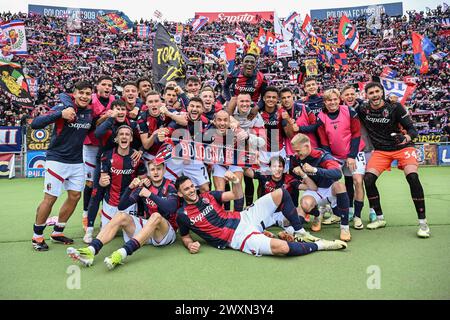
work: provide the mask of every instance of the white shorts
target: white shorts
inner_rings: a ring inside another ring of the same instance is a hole
[[[155,246],[162,246],[169,245],[175,242],[176,238],[176,233],[173,228],[171,224],[166,220],[164,221],[169,225],[169,229],[167,233],[162,240],[159,241],[159,242],[152,238],[149,239],[147,243],[148,244]],[[134,223],[135,227],[135,231],[133,235],[128,235],[124,230],[123,235],[123,237],[125,242],[129,241],[131,237],[133,237],[139,233],[142,229],[144,225],[149,221],[136,216],[132,216]]]
[[[85,172],[87,182],[88,181],[93,181],[95,168],[96,168],[96,159],[99,148],[98,146],[87,145],[83,145],[83,157]]]
[[[179,176],[184,175],[190,178],[196,187],[197,187],[210,182],[208,172],[206,166],[202,162],[196,161],[191,161],[187,164],[182,162],[184,160],[169,159],[166,166],[166,171],[164,175],[165,178],[170,180],[175,181]]]
[[[336,198],[332,193],[332,187],[328,187],[330,188],[320,188],[316,191],[307,190],[304,192],[302,197],[307,196],[312,196],[316,201],[318,206],[326,206],[328,203],[333,209],[336,205]]]
[[[269,163],[271,158],[274,157],[280,156],[286,160],[288,158],[286,154],[285,148],[282,149],[282,150],[275,152],[260,151],[259,154],[260,167],[259,171],[262,173],[269,172],[270,168]],[[289,163],[286,161],[285,169],[284,172],[288,172],[289,168]]]
[[[356,163],[356,169],[354,172],[350,172],[349,168],[347,167],[345,163],[342,165],[342,169],[344,176],[349,176],[349,177],[356,174],[364,175],[365,173],[366,163],[367,165],[365,154],[364,152],[359,152],[356,158],[355,157]]]
[[[103,229],[115,215],[119,212],[118,207],[114,206],[112,206],[105,201],[103,201],[101,215],[101,228]],[[132,205],[126,209],[120,211],[130,214],[135,214],[136,212],[136,204]]]
[[[240,167],[231,165],[229,166],[219,165],[215,164],[217,165],[213,165],[213,169],[212,174],[213,177],[217,177],[224,178],[225,173],[226,171],[237,172],[243,172],[243,169]]]
[[[84,167],[83,163],[73,164],[68,164],[50,160],[45,162],[45,167],[44,192],[56,197],[60,196],[62,192],[62,189],[66,190],[70,190],[80,192],[84,189],[85,181],[85,174]]]
[[[267,194],[255,201],[255,202],[245,210],[241,212],[241,221],[236,229],[231,242],[230,247],[256,256],[267,255],[272,255],[270,244],[271,239],[262,233],[266,226],[270,226],[276,223],[277,216],[275,213],[277,207],[272,198],[271,194]]]

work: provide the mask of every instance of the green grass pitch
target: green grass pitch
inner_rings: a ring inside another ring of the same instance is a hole
[[[254,257],[230,249],[222,251],[208,246],[202,242],[201,253],[194,255],[189,254],[178,239],[174,245],[164,248],[144,247],[126,260],[126,264],[108,272],[102,260],[123,243],[121,235],[103,248],[91,268],[80,268],[79,289],[73,287],[73,262],[64,254],[67,247],[49,242],[50,248],[49,252],[36,252],[31,248],[32,225],[34,221],[36,207],[42,198],[43,179],[26,179],[0,180],[1,199],[0,214],[0,299],[244,299],[279,299],[294,300],[329,299],[450,299],[450,168],[440,167],[420,168],[420,176],[425,191],[427,213],[432,235],[429,239],[416,238],[417,220],[409,189],[402,172],[396,169],[383,174],[378,183],[387,225],[384,229],[372,231],[366,229],[359,231],[352,229],[352,239],[347,250],[336,252],[321,252],[302,257]],[[66,234],[75,239],[75,247],[82,246],[81,200],[66,229]],[[318,235],[327,239],[338,238],[339,226],[325,226]],[[65,196],[55,204],[52,215],[56,215]],[[363,219],[366,225],[368,218],[368,206],[366,202],[363,212]],[[47,228],[45,234],[47,239],[52,228]],[[371,288],[371,284],[379,284],[378,288]]]

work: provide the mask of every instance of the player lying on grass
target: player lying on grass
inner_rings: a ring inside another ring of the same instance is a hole
[[[119,211],[99,234],[91,243],[88,247],[77,249],[71,247],[67,249],[67,254],[72,258],[78,261],[85,266],[91,266],[94,260],[94,256],[98,254],[102,247],[113,239],[119,230],[123,229],[123,237],[126,242],[122,248],[115,251],[108,257],[104,261],[108,269],[113,269],[117,265],[122,263],[124,259],[145,244],[150,244],[154,246],[162,246],[172,244],[176,239],[176,231],[177,227],[175,214],[178,207],[178,198],[176,194],[176,190],[172,182],[164,178],[165,169],[163,163],[157,163],[155,160],[148,163],[148,177],[144,179],[135,178],[131,183],[121,198],[118,208]],[[129,207],[135,203],[139,209],[138,216],[133,216],[119,210],[121,210]]]
[[[312,226],[312,231],[316,232],[321,230],[321,220],[318,205],[325,205],[327,202],[331,204],[334,214],[341,218],[341,226],[340,239],[344,241],[351,241],[351,236],[348,224],[349,206],[349,200],[344,184],[339,181],[342,176],[341,164],[328,153],[320,149],[313,149],[311,145],[310,140],[306,135],[300,134],[296,134],[291,142],[295,154],[290,157],[290,173],[300,178],[304,179],[308,176],[314,181],[318,188],[316,191],[310,190],[305,191],[301,199],[300,204],[304,211],[311,214],[315,217]]]
[[[337,250],[346,248],[347,244],[339,240],[330,241],[324,240],[319,240],[314,243],[303,243],[308,240],[302,225],[302,217],[298,216],[297,211],[288,192],[283,189],[278,189],[262,197],[244,211],[240,212],[226,212],[221,204],[225,202],[240,198],[242,194],[242,187],[237,177],[231,172],[227,171],[224,176],[226,180],[233,182],[232,191],[225,192],[213,191],[197,194],[194,183],[186,176],[179,177],[175,183],[178,195],[184,199],[185,203],[177,212],[177,223],[180,229],[180,233],[184,246],[193,254],[198,253],[201,246],[199,242],[192,239],[190,235],[190,229],[209,244],[219,249],[230,248],[257,256],[268,255],[298,256],[308,254],[318,250]],[[289,242],[282,240],[268,237],[263,234],[264,229],[263,225],[272,225],[276,222],[274,212],[282,212],[291,225],[290,230],[296,242]]]

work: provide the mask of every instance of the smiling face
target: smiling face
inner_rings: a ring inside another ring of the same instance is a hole
[[[215,125],[217,129],[217,130],[221,135],[225,135],[229,127],[230,123],[230,117],[228,113],[226,111],[222,110],[215,115]]]
[[[152,117],[158,117],[160,114],[160,108],[162,103],[161,100],[160,96],[156,94],[155,95],[151,94],[152,95],[148,95],[146,99],[146,105],[148,108],[149,112]]]
[[[341,98],[345,104],[346,105],[350,107],[351,107],[355,104],[356,100],[356,90],[353,88],[348,88],[343,91],[341,95]]]
[[[133,85],[126,85],[123,89],[123,93],[122,95],[125,101],[128,106],[134,106],[136,103],[138,96],[138,92],[137,88]]]
[[[126,128],[121,128],[118,130],[116,138],[119,148],[125,150],[129,148],[132,141],[132,133],[130,129],[131,128],[124,127]]]
[[[204,104],[204,111],[207,112],[211,111],[213,104],[215,100],[214,94],[212,91],[206,90],[208,91],[203,91],[201,94],[201,98]]]
[[[250,111],[251,106],[252,102],[251,98],[249,94],[239,94],[237,98],[237,106],[239,113],[246,114]]]
[[[200,82],[189,81],[186,85],[186,88],[187,92],[192,94],[196,96],[200,93],[199,92],[201,86]]]
[[[264,100],[266,110],[271,111],[273,111],[275,108],[278,101],[278,96],[277,92],[270,91],[266,91],[266,92],[263,97],[263,102]]]
[[[311,95],[316,95],[318,92],[318,85],[316,81],[317,80],[310,80],[305,83],[305,89],[306,93],[310,96]]]
[[[92,93],[92,89],[90,88],[85,88],[80,90],[76,89],[75,90],[73,94],[75,102],[76,105],[81,108],[86,108],[89,104],[91,100]]]
[[[118,114],[116,118],[116,121],[120,123],[126,122],[125,121],[127,113],[127,109],[126,106],[116,105],[113,108],[113,110],[118,110]]]
[[[331,113],[335,112],[339,109],[339,105],[340,101],[339,97],[335,92],[325,99],[324,97],[324,103],[327,110]]]
[[[193,121],[196,121],[200,119],[203,112],[203,108],[202,103],[195,101],[190,101],[189,106],[188,104],[187,110],[189,118]]]
[[[376,109],[382,107],[384,103],[383,102],[383,90],[379,87],[375,86],[370,88],[366,91],[367,100],[368,99],[372,108]]]
[[[198,197],[195,186],[192,181],[189,179],[185,181],[179,186],[178,195],[178,196],[183,198],[188,204],[191,204],[197,202],[198,198]]]
[[[246,77],[251,77],[256,67],[256,61],[255,57],[248,55],[244,58],[244,59],[242,63],[243,69],[243,75]]]
[[[103,79],[96,87],[98,96],[105,98],[109,98],[112,92],[112,89],[113,85],[112,81],[107,79]]]
[[[173,106],[177,101],[177,95],[175,91],[176,90],[166,90],[165,94],[164,95],[164,101],[167,107],[173,107]]]
[[[272,177],[275,181],[279,181],[282,178],[284,170],[284,166],[282,162],[277,160],[273,160],[271,163],[270,168],[270,172],[271,170]]]
[[[140,97],[145,97],[151,89],[151,85],[149,81],[144,80],[139,83],[139,94],[142,96]]]

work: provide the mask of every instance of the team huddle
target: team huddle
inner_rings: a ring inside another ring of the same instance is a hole
[[[48,250],[43,234],[54,203],[65,189],[68,194],[50,236],[53,242],[69,245],[75,242],[64,234],[65,227],[83,193],[83,220],[85,248],[67,248],[67,255],[86,266],[93,265],[95,255],[122,230],[125,245],[103,260],[107,267],[113,269],[145,244],[156,246],[168,246],[176,241],[178,232],[184,246],[193,254],[200,252],[201,243],[191,238],[191,231],[211,245],[220,249],[230,248],[257,256],[266,255],[300,256],[320,250],[344,250],[352,237],[350,225],[357,231],[365,228],[362,216],[365,194],[370,205],[367,229],[374,230],[386,226],[376,182],[379,176],[396,160],[399,169],[404,170],[419,221],[418,237],[429,238],[430,232],[425,213],[424,191],[419,179],[416,153],[412,140],[418,135],[405,109],[398,103],[385,100],[382,84],[375,82],[368,83],[365,88],[366,100],[358,99],[354,86],[345,84],[341,89],[332,88],[320,93],[317,79],[307,77],[303,82],[307,95],[296,100],[292,89],[269,86],[263,74],[257,70],[257,57],[247,53],[243,58],[242,66],[226,76],[223,93],[217,93],[195,76],[187,77],[184,90],[174,81],[167,82],[161,91],[152,90],[152,81],[146,78],[122,83],[122,97],[112,95],[114,83],[110,76],[102,76],[96,81],[95,93],[91,84],[83,81],[76,83],[72,94],[60,94],[61,103],[44,115],[36,117],[30,125],[35,129],[55,124],[47,154],[43,200],[37,209],[32,246],[37,251]],[[221,161],[210,161],[178,155],[174,150],[193,142],[220,150]],[[320,239],[321,224],[339,224],[339,240]],[[94,225],[101,203],[101,230],[94,238]],[[254,156],[250,164],[236,156],[240,152]],[[274,225],[283,230],[276,235],[266,230]]]

